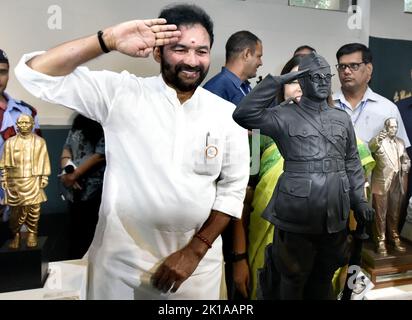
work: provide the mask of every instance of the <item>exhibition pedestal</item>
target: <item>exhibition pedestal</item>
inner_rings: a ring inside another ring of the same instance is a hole
[[[362,253],[362,259],[363,263],[362,267],[374,284],[376,289],[409,284],[412,284],[412,247],[411,243],[405,241],[401,242],[406,246],[406,252],[397,252],[390,246],[388,246],[388,255],[384,256],[380,255],[375,252],[375,247],[372,241],[365,243]]]
[[[25,238],[22,236],[21,243],[21,247],[18,249],[9,249],[9,245],[10,241],[7,241],[0,250],[0,292],[4,292],[42,288],[47,278],[48,270],[48,260],[45,248],[47,237],[38,237],[38,246],[34,248],[27,248],[25,244]]]

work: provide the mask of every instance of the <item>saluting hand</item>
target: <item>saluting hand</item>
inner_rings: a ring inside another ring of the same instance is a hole
[[[281,83],[284,84],[289,83],[297,79],[305,77],[309,72],[311,70],[307,69],[303,69],[305,70],[293,71],[283,75],[278,76],[278,79],[279,77]]]
[[[104,40],[107,47],[111,50],[116,50],[124,54],[134,57],[147,57],[152,52],[154,47],[161,46],[177,42],[181,34],[176,25],[166,24],[168,22],[164,19],[160,18],[158,19],[136,20],[125,22],[104,31]]]

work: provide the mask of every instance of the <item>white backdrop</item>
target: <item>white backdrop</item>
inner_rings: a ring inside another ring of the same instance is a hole
[[[277,74],[298,45],[308,44],[316,48],[319,53],[325,56],[331,65],[336,64],[335,53],[340,46],[349,42],[361,42],[367,44],[369,35],[412,40],[412,14],[403,14],[403,0],[357,0],[362,10],[362,26],[361,30],[348,28],[347,22],[350,16],[347,12],[330,11],[290,7],[287,0],[198,0],[193,2],[203,7],[211,16],[215,24],[215,44],[212,50],[212,65],[207,79],[219,71],[224,62],[224,46],[227,39],[232,33],[241,30],[250,30],[262,39],[264,48],[263,65],[258,71],[258,75],[264,76],[269,72]],[[0,22],[0,47],[7,52],[13,68],[23,53],[50,48],[62,42],[95,33],[100,29],[127,20],[157,17],[162,7],[172,1],[159,0],[45,0],[0,0],[2,15]],[[19,84],[12,73],[7,91],[13,96],[24,100],[34,105],[39,111],[41,125],[64,125],[70,123],[71,111],[45,103],[29,95]],[[126,69],[141,76],[157,74],[160,66],[151,59],[133,59],[112,52],[88,64],[91,68],[118,71]],[[48,25],[50,18],[55,12],[48,13],[48,8],[56,4],[62,11],[62,29],[51,30]],[[333,88],[338,88],[338,82],[335,76]]]

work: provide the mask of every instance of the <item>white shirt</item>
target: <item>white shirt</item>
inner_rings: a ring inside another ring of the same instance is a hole
[[[395,104],[384,97],[374,92],[368,87],[368,88],[358,105],[353,109],[344,96],[344,95],[340,88],[336,93],[333,94],[334,106],[346,111],[351,117],[357,137],[367,143],[381,131],[384,127],[384,121],[389,118],[396,118],[398,123],[398,131],[397,136],[405,141],[405,146],[409,147],[410,143],[399,111]]]
[[[64,105],[102,124],[105,133],[107,166],[105,174],[101,207],[94,240],[89,251],[89,258],[92,282],[89,297],[101,299],[131,299],[160,298],[159,292],[152,287],[148,280],[158,264],[166,257],[185,246],[208,218],[212,209],[240,218],[249,174],[249,151],[247,132],[233,121],[232,116],[235,106],[199,86],[191,98],[181,105],[175,90],[166,85],[161,76],[145,78],[137,77],[125,71],[120,74],[106,71],[94,72],[85,67],[79,67],[70,75],[63,77],[51,77],[30,69],[25,63],[40,52],[24,55],[15,71],[20,82],[32,94],[47,101]],[[164,297],[171,299],[218,299],[222,264],[221,239],[219,236],[194,273],[176,293]],[[206,143],[217,148],[206,156]]]

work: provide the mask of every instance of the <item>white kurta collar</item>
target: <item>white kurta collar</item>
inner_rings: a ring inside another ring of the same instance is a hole
[[[177,96],[177,93],[175,89],[171,87],[165,82],[163,77],[162,74],[159,74],[158,78],[157,78],[159,82],[159,86],[162,91],[173,105],[173,106],[178,107],[182,106],[183,107],[196,106],[196,104],[198,100],[199,90],[203,90],[200,86],[196,89],[192,97],[182,104],[180,102]]]

